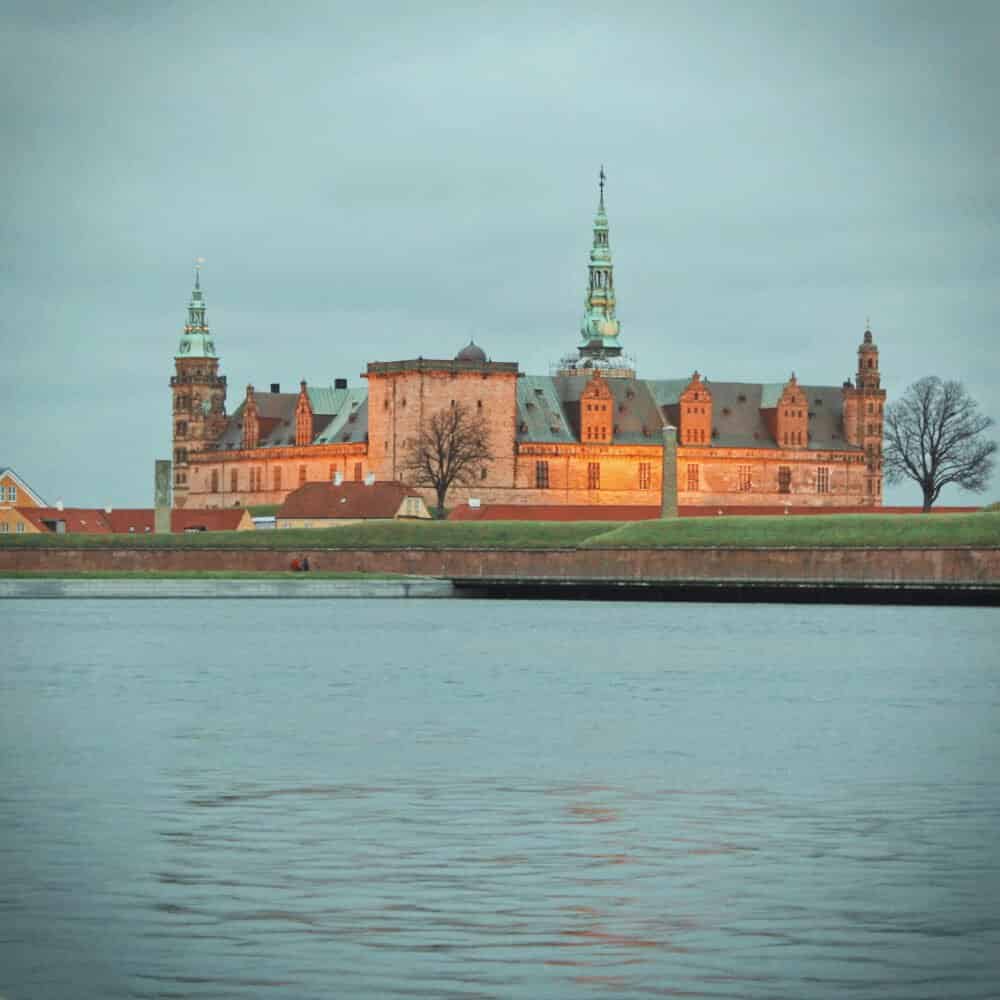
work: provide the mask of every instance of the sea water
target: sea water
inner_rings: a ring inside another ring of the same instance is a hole
[[[767,997],[985,998],[1000,995],[1000,612],[991,609],[506,601],[24,601],[0,602],[0,995],[8,999],[97,997],[381,997],[394,998]]]

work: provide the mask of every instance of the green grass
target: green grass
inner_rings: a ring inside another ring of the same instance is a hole
[[[0,547],[272,549],[296,554],[327,549],[464,548],[520,549],[595,547],[682,547],[756,546],[797,547],[824,546],[842,547],[987,545],[1000,547],[1000,513],[924,515],[851,515],[711,517],[625,523],[609,522],[373,522],[328,529],[295,529],[255,532],[212,532],[171,535],[8,535],[0,539]]]
[[[228,532],[206,532],[166,535],[65,535],[45,534],[4,536],[0,545],[103,548],[114,547],[159,548],[265,548],[287,551],[291,554],[322,549],[429,548],[571,548],[614,525],[604,523],[482,522],[412,521],[376,521],[334,528]]]
[[[671,521],[649,521],[624,524],[584,543],[589,546],[649,548],[672,547],[807,547],[816,546],[847,547],[907,547],[973,545],[1000,546],[1000,513],[975,513],[970,514],[914,515],[867,515],[765,516],[684,518]]]

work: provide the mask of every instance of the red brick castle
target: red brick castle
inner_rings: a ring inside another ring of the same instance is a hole
[[[258,391],[251,385],[233,413],[226,415],[226,384],[207,322],[198,274],[171,378],[175,505],[206,508],[279,503],[302,483],[337,479],[399,480],[408,443],[429,415],[456,402],[489,415],[494,457],[473,486],[457,487],[448,495],[450,505],[475,497],[494,504],[651,507],[661,505],[664,474],[675,474],[679,504],[713,507],[777,505],[880,506],[882,502],[882,427],[885,392],[880,386],[879,353],[869,329],[858,349],[856,378],[839,386],[801,385],[793,375],[784,383],[717,382],[697,373],[680,379],[640,378],[621,351],[602,172],[599,205],[594,222],[585,310],[578,347],[549,375],[522,374],[516,362],[494,362],[473,342],[451,358],[369,362],[362,386],[349,386],[345,378],[321,387],[301,383],[298,392]]]

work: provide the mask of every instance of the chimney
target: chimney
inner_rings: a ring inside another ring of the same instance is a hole
[[[276,394],[280,393],[280,383],[275,382],[271,383],[270,390],[272,394]]]
[[[346,378],[336,378],[334,382],[334,389],[347,389],[348,385]]]
[[[343,482],[343,475],[340,471],[336,471],[335,473],[333,482],[335,486],[340,486]]]
[[[64,503],[62,499],[58,499],[56,502],[56,510],[62,512],[64,509]]]
[[[365,476],[364,482],[366,486],[372,486],[375,482],[375,474],[371,472]]]

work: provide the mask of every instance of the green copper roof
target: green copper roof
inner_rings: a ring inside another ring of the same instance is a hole
[[[613,276],[613,266],[608,236],[608,222],[605,208],[604,191],[606,176],[602,165],[600,176],[600,192],[598,208],[594,222],[592,247],[590,253],[588,273],[588,291],[585,303],[585,311],[581,327],[581,339],[578,351],[582,357],[614,357],[621,354],[621,347],[618,339],[621,328],[615,314],[616,304]]]
[[[188,319],[179,343],[177,354],[177,358],[216,358],[217,356],[212,338],[206,321],[204,296],[200,287],[200,271],[196,269],[195,283],[191,299],[188,305]]]

